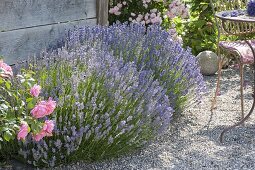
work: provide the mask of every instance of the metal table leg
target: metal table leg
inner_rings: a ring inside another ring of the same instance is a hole
[[[235,124],[229,127],[225,128],[222,132],[220,136],[220,140],[221,144],[223,141],[223,137],[224,133],[244,123],[250,116],[254,110],[255,104],[255,52],[250,42],[246,40],[245,41],[251,49],[254,57],[254,63],[253,67],[254,71],[254,75],[253,90],[253,103],[251,108],[249,112],[242,120]]]

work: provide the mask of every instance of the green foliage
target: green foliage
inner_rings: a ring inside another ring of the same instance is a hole
[[[19,80],[12,77],[2,77],[0,74],[0,155],[3,157],[8,157],[10,152],[11,154],[13,146],[12,145],[8,143],[12,143],[11,141],[15,140],[17,135],[17,131],[19,130],[20,123],[26,119],[27,119],[26,114],[27,116],[26,104],[25,100],[24,100],[27,95],[26,86],[29,86],[29,83],[34,80],[29,76],[26,73],[24,76],[20,75],[20,79]]]
[[[192,50],[192,54],[196,55],[200,52],[206,50],[216,51],[217,33],[217,28],[215,23],[214,22],[214,18],[212,9],[210,4],[210,0],[193,0],[188,2],[191,7],[190,10],[190,18],[187,22],[183,22],[184,26],[183,27],[183,32],[181,32],[183,40],[184,47],[190,47]],[[180,34],[180,28],[178,31],[179,31]]]
[[[17,130],[19,129],[19,124],[23,121],[28,118],[27,115],[26,101],[26,97],[30,96],[29,94],[29,90],[27,90],[27,88],[29,89],[34,81],[35,80],[31,77],[31,73],[25,73],[24,75],[20,75],[19,74],[18,79],[12,78],[4,78],[0,76],[0,116],[1,114],[0,121],[0,141],[4,140],[8,142],[11,140],[15,139]],[[1,146],[1,141],[0,143],[0,148]]]

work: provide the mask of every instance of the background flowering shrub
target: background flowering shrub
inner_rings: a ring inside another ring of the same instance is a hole
[[[186,18],[189,16],[188,9],[185,5],[181,0],[128,0],[122,1],[124,0],[110,0],[109,7],[109,18],[110,26],[117,21],[122,23],[126,22],[133,23],[140,23],[147,26],[153,24],[159,24],[166,29],[168,29],[174,36],[175,40],[180,40],[180,38],[175,30],[175,26],[173,20],[173,19],[177,17]]]
[[[203,0],[205,1],[197,0],[188,0],[187,3],[190,7],[189,9],[190,13],[190,18],[186,21],[181,21],[178,23],[183,23],[182,25],[182,29],[177,29],[178,34],[182,34],[183,44],[184,47],[189,47],[192,49],[192,53],[195,55],[199,54],[202,51],[206,50],[210,50],[216,52],[217,34],[217,30],[212,9],[210,4],[210,0]]]
[[[154,79],[159,81],[160,85],[167,89],[167,94],[169,98],[171,107],[175,110],[176,114],[186,106],[188,99],[190,104],[197,101],[206,88],[196,59],[191,53],[189,49],[186,50],[182,48],[180,44],[172,40],[172,36],[158,25],[152,25],[147,28],[143,25],[139,24],[115,24],[109,27],[102,27],[100,26],[80,28],[69,32],[68,37],[68,44],[69,48],[73,48],[81,43],[108,51],[112,52],[115,57],[119,58],[123,58],[124,62],[134,62],[138,70],[152,70],[154,75]]]
[[[52,96],[57,99],[58,105],[53,116],[56,123],[53,137],[44,139],[38,142],[33,141],[31,137],[23,143],[19,142],[19,155],[21,159],[36,166],[54,166],[60,163],[81,159],[89,161],[97,160],[114,156],[132,151],[142,146],[158,135],[164,132],[169,125],[173,110],[170,106],[166,91],[157,80],[154,80],[153,73],[149,70],[142,70],[138,71],[136,65],[132,62],[124,62],[122,58],[117,58],[113,56],[105,51],[101,51],[96,48],[92,49],[90,45],[85,45],[71,51],[63,49],[58,51],[58,53],[46,54],[43,60],[38,61],[34,68],[38,79],[43,89],[43,94]]]

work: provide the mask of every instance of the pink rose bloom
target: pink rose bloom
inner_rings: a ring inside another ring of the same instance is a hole
[[[157,9],[155,8],[153,9],[151,9],[150,12],[152,13],[156,13],[157,11]]]
[[[149,14],[147,13],[144,18],[144,19],[146,22],[149,18]]]
[[[117,6],[118,8],[122,8],[122,4],[120,3],[118,3]]]
[[[136,19],[137,22],[141,22],[142,18],[138,17]]]
[[[41,89],[41,87],[39,85],[35,84],[30,90],[30,94],[35,97],[38,97],[40,93]]]
[[[46,120],[45,122],[42,130],[45,132],[46,136],[52,136],[52,132],[54,128],[54,122],[51,120]]]
[[[38,142],[39,141],[44,137],[46,136],[45,132],[43,131],[41,131],[41,132],[35,135],[33,135],[33,139]]]
[[[56,106],[56,102],[52,100],[51,96],[48,100],[49,101],[42,101],[37,104],[31,111],[32,116],[35,118],[41,118],[45,116],[50,115],[52,113],[53,113],[54,110]]]
[[[146,24],[148,24],[152,21],[149,19],[147,21],[146,19]]]
[[[31,111],[32,116],[35,118],[41,118],[47,115],[48,115],[48,111],[47,106],[45,101],[42,101],[34,107]]]
[[[114,14],[118,16],[119,15],[122,13],[118,11],[114,13]]]
[[[131,13],[131,17],[132,15],[133,17],[137,15],[135,13]]]
[[[33,135],[33,139],[38,142],[39,141],[46,136],[52,136],[52,132],[54,128],[54,122],[51,120],[46,120],[41,131],[37,134]]]
[[[5,73],[0,74],[1,77],[6,77],[13,76],[12,68],[1,60],[0,61],[0,69]]]
[[[17,136],[17,139],[19,140],[23,139],[21,140],[25,140],[25,139],[29,132],[29,127],[27,123],[25,122],[21,124],[20,129]]]
[[[51,97],[49,97],[48,101],[46,103],[47,111],[47,115],[50,115],[52,112],[53,114],[53,112],[56,107],[56,101],[53,101]]]
[[[115,16],[117,12],[118,14],[119,10],[119,7],[115,6],[114,8],[110,8],[109,13],[111,14],[115,14]]]
[[[115,13],[115,9],[114,8],[110,8],[109,13],[111,14]]]
[[[155,13],[151,13],[150,16],[150,18],[155,18],[157,15]]]
[[[189,18],[189,14],[187,10],[184,10],[181,16],[181,17],[185,19],[185,18]]]
[[[151,23],[154,24],[158,23],[161,24],[162,22],[162,21],[161,17],[157,16],[157,17],[151,19]]]
[[[169,11],[167,11],[166,15],[171,19],[173,19],[175,16],[176,18],[175,14]]]
[[[148,8],[148,4],[143,4],[143,6],[147,9]]]
[[[144,25],[145,25],[145,21],[141,21],[141,24]]]

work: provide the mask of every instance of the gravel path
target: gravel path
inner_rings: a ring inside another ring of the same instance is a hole
[[[233,69],[229,69],[223,71],[223,77],[221,89],[221,94],[218,98],[217,103],[217,109],[212,112],[210,110],[211,99],[215,90],[217,76],[206,76],[205,80],[208,86],[209,92],[203,96],[202,104],[190,108],[185,111],[179,121],[173,122],[167,133],[159,138],[154,142],[140,152],[113,160],[92,164],[89,165],[82,162],[56,169],[96,169],[100,170],[115,169],[125,170],[127,169],[142,170],[175,169],[177,170],[192,169],[196,170],[201,169],[249,169],[255,169],[255,114],[242,126],[238,127],[231,131],[226,133],[223,145],[219,141],[219,136],[223,129],[228,125],[232,125],[240,119],[241,112],[240,109],[239,77],[238,70]],[[252,104],[252,80],[249,80],[253,77],[249,68],[246,68],[245,79],[246,84],[245,95],[245,113],[247,114]]]
[[[209,91],[204,96],[201,104],[186,110],[178,121],[174,121],[166,134],[161,136],[154,142],[140,151],[131,155],[124,156],[120,158],[92,164],[87,164],[81,162],[66,166],[61,166],[54,169],[61,169],[108,170],[160,170],[168,169],[179,170],[192,169],[196,170],[203,169],[239,169],[255,169],[255,113],[244,126],[240,126],[229,132],[227,132],[224,138],[224,143],[219,143],[219,135],[226,126],[231,125],[239,120],[241,113],[240,108],[239,77],[238,70],[232,69],[224,70],[220,96],[218,96],[217,105],[217,109],[212,112],[210,110],[211,101],[215,87],[217,76],[206,76],[205,79]],[[253,74],[246,67],[245,80],[246,84],[245,95],[245,113],[247,114],[252,104],[252,80]]]

